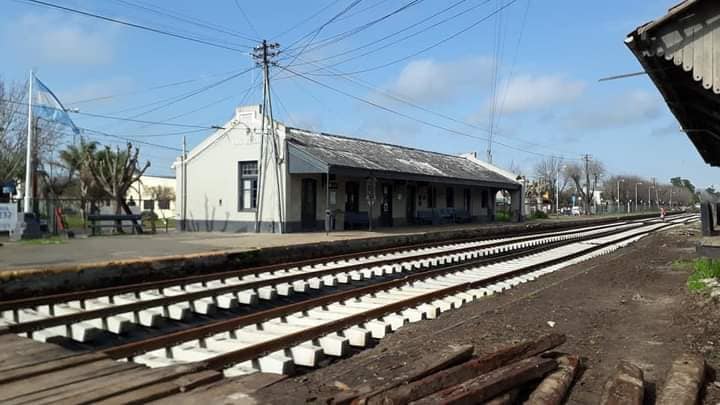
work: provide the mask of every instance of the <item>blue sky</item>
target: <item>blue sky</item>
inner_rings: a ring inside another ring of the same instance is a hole
[[[412,0],[362,0],[337,20],[327,25],[289,69],[332,87],[424,121],[473,136],[468,137],[412,121],[368,105],[307,80],[276,69],[273,85],[276,115],[288,124],[450,153],[477,151],[484,159],[487,133],[491,115],[493,82],[497,87],[496,140],[513,148],[494,145],[494,163],[505,167],[516,165],[529,175],[540,154],[562,155],[574,160],[586,152],[605,164],[610,173],[654,176],[665,181],[674,176],[687,177],[699,186],[718,185],[718,170],[705,164],[677,124],[649,79],[645,76],[598,83],[600,77],[638,71],[640,66],[622,42],[626,34],[642,23],[661,15],[677,0],[629,1],[516,0],[497,17],[492,17],[437,47],[386,67],[349,76],[328,76],[309,61],[344,72],[363,70],[404,58],[477,22],[510,0],[464,0],[452,9],[383,42],[357,51],[352,50],[423,20],[457,1],[422,0],[365,30],[313,49],[314,44],[355,28],[406,5]],[[248,48],[263,38],[279,42],[283,51],[351,4],[353,0],[263,1],[238,0],[252,27],[233,0],[193,1],[105,0],[49,0],[56,3],[197,38],[236,50],[223,49],[82,17],[18,1],[5,0],[0,18],[0,54],[5,55],[0,73],[4,80],[24,83],[31,68],[68,105],[89,113],[109,114],[146,120],[198,125],[223,125],[232,115],[234,106],[262,101],[257,69],[179,102],[165,106],[175,98],[210,85],[234,73],[253,67]],[[185,127],[146,125],[73,115],[79,126],[177,148]],[[143,144],[141,154],[152,162],[152,174],[173,174],[169,167],[177,152]],[[385,97],[381,91],[388,91],[424,108],[457,120],[451,121]],[[423,33],[358,58],[359,54],[418,30]],[[422,28],[469,8],[469,12],[428,30]],[[190,146],[200,142],[210,131],[187,133]],[[121,96],[76,105],[72,102],[107,95]],[[179,13],[197,24],[170,18],[167,13]],[[154,90],[150,88],[182,81],[187,83]],[[138,7],[160,7],[161,14]],[[280,64],[293,61],[286,53]],[[113,138],[96,138],[110,144]],[[496,41],[499,24],[502,40]]]

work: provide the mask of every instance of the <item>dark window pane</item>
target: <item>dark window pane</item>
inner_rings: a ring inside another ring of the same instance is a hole
[[[143,203],[143,210],[153,210],[154,208],[154,200],[144,200]]]

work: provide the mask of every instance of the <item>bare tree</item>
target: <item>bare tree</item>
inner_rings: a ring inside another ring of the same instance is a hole
[[[108,145],[105,149],[94,154],[88,153],[86,156],[89,170],[93,177],[94,181],[103,188],[108,195],[112,196],[115,202],[115,214],[121,214],[123,210],[128,214],[133,214],[125,201],[125,197],[130,187],[139,180],[150,165],[148,160],[141,169],[138,163],[139,148],[133,149],[132,144],[128,142],[126,150],[121,150],[118,146],[114,152]],[[122,232],[121,222],[117,220],[116,227],[118,232]],[[140,233],[141,228],[135,223],[136,227]]]
[[[151,195],[154,200],[175,200],[175,191],[170,187],[161,185],[155,186],[147,187],[147,192]]]
[[[572,180],[576,192],[580,197],[583,202],[584,209],[587,215],[590,213],[590,204],[594,199],[595,192],[598,184],[602,179],[605,174],[605,169],[603,164],[598,161],[593,161],[588,164],[586,173],[585,164],[577,163],[566,164],[564,172],[568,179]],[[586,188],[587,178],[590,178],[590,184]]]
[[[0,78],[0,182],[9,181],[20,181],[24,179],[26,160],[27,119],[27,93],[24,87],[16,83],[7,84]],[[62,135],[62,127],[52,122],[36,118],[33,123],[34,131],[34,158],[37,168],[41,167],[48,158],[52,150],[56,148]]]
[[[562,176],[559,176],[561,170],[563,166],[563,161],[556,157],[549,157],[536,163],[534,169],[534,173],[538,183],[538,193],[548,193],[551,206],[555,206],[555,198],[557,192],[561,193],[567,187],[568,178],[564,172]]]

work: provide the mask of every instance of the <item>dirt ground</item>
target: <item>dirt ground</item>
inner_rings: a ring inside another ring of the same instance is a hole
[[[337,387],[380,386],[410,370],[415,360],[441,347],[460,344],[474,344],[477,353],[487,353],[499,346],[551,332],[566,333],[568,341],[558,350],[582,355],[586,368],[576,381],[567,404],[596,404],[604,384],[620,360],[627,359],[641,366],[645,373],[647,403],[651,403],[663,385],[672,360],[683,352],[704,352],[709,365],[714,369],[720,366],[720,305],[705,296],[688,292],[685,282],[691,270],[671,266],[674,261],[695,258],[694,246],[699,234],[699,229],[684,227],[653,235],[615,253],[556,272],[498,295],[477,301],[458,310],[445,313],[436,320],[419,322],[405,327],[383,340],[375,347],[317,370],[279,382],[257,392],[255,398],[261,403],[295,403],[320,401],[338,391]],[[705,391],[703,404],[716,404],[720,399],[720,388],[711,377]],[[556,322],[551,328],[548,321]]]

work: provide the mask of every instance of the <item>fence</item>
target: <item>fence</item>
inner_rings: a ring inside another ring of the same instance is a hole
[[[88,232],[89,224],[86,217],[92,212],[107,214],[115,213],[114,203],[107,200],[94,200],[84,201],[77,199],[57,198],[59,199],[37,199],[33,201],[34,211],[38,213],[43,231],[56,234],[62,229],[55,214],[57,208],[62,213],[66,228],[76,233]],[[149,206],[142,201],[138,203],[130,202],[131,212],[142,215],[149,220],[156,221],[157,227],[166,232],[175,228],[175,218],[167,215],[166,209],[142,209]],[[123,230],[129,233],[132,229],[130,224],[123,224]],[[18,211],[22,212],[22,199],[18,203]]]

